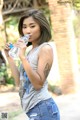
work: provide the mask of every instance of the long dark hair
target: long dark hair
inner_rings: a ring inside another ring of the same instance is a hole
[[[19,34],[22,36],[23,36],[22,28],[24,19],[29,18],[27,17],[32,17],[40,26],[41,32],[41,36],[39,40],[38,45],[43,44],[41,43],[48,42],[51,38],[51,33],[50,26],[45,16],[42,11],[37,9],[31,8],[29,10],[28,8],[26,12],[24,12],[24,13],[20,19],[18,27]],[[32,43],[29,42],[27,46],[28,46]]]

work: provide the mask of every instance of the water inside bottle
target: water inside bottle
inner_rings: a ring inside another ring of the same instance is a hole
[[[19,53],[19,48],[18,48],[12,44],[11,43],[9,47],[11,48],[9,52],[9,54],[13,59],[14,57],[14,59],[18,57]],[[30,37],[30,35],[28,34],[26,35],[25,35],[19,39],[22,39],[23,41],[24,39],[26,46]]]

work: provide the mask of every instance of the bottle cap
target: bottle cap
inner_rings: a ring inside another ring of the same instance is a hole
[[[9,46],[10,48],[10,49],[14,47],[12,43],[11,42]]]

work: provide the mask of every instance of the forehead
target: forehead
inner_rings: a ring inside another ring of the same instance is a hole
[[[25,18],[23,21],[23,24],[26,24],[37,23],[36,20],[35,21],[33,17],[27,17],[29,18]]]

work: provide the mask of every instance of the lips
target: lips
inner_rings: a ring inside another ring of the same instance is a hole
[[[31,39],[32,35],[30,35],[29,39]]]

